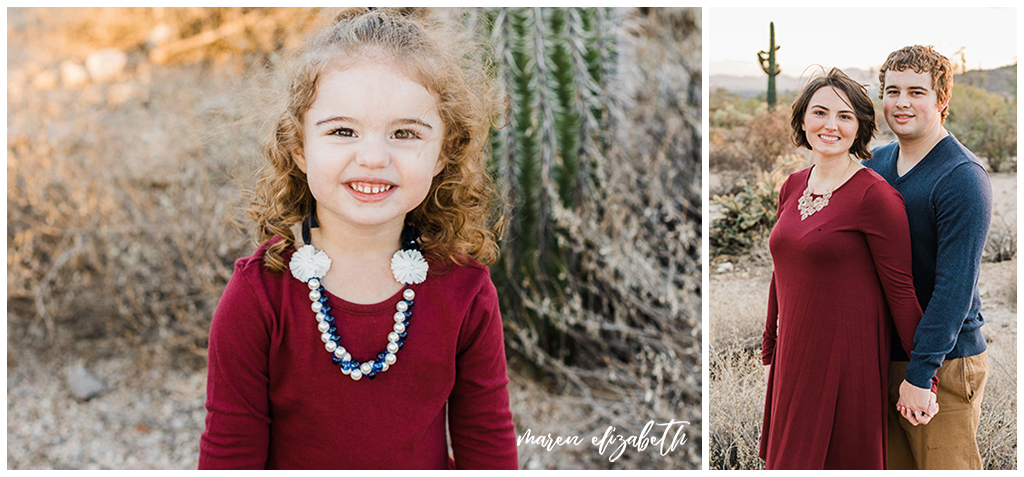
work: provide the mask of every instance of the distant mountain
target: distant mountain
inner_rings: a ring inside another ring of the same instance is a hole
[[[1016,65],[1010,65],[990,70],[974,70],[954,77],[954,82],[981,87],[987,91],[1007,96],[1014,94],[1016,82]],[[767,88],[767,76],[763,74],[759,76],[744,76],[718,75],[712,74],[709,78],[711,92],[721,87],[744,97],[753,97],[765,92]],[[868,70],[852,68],[842,70],[849,76],[859,82],[868,86],[868,93],[871,98],[877,97],[878,82],[877,70]],[[783,75],[776,78],[776,88],[779,93],[799,90],[808,79],[819,71],[808,70],[799,78]]]
[[[962,75],[958,75],[954,77],[954,83],[966,84],[982,88],[991,93],[999,94],[1005,97],[1010,97],[1016,94],[1016,65],[1008,65],[997,69],[987,70],[975,70],[969,71]]]

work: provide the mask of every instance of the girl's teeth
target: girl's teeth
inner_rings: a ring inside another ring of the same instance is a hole
[[[356,184],[350,184],[350,187],[354,190],[362,193],[371,194],[375,194],[387,191],[392,187],[391,185],[377,186],[364,186]]]

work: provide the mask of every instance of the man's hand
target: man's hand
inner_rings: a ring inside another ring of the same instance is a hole
[[[897,409],[912,425],[927,424],[938,411],[938,405],[936,401],[936,395],[928,389],[916,387],[905,380],[901,384],[899,389],[900,393],[900,398],[897,404]]]

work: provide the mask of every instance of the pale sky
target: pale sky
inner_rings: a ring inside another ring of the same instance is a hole
[[[704,52],[709,62],[709,75],[724,74],[743,76],[764,76],[757,61],[757,52],[769,49],[769,22],[774,22],[776,42],[781,47],[776,53],[783,75],[799,78],[806,67],[818,64],[826,67],[877,69],[891,51],[913,44],[931,45],[957,65],[962,63],[958,52],[963,46],[967,69],[990,69],[1015,63],[1017,55],[1017,9],[1013,8],[803,8],[705,8],[703,14],[703,30]]]

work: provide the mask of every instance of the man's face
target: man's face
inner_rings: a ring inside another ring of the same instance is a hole
[[[937,94],[933,89],[931,75],[927,72],[918,73],[911,69],[900,71],[886,71],[883,98],[883,106],[885,118],[891,130],[902,140],[911,140],[924,137],[940,128],[942,123],[942,110],[946,107],[945,103],[939,104]]]

